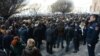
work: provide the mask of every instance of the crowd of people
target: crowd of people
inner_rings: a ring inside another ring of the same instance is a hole
[[[21,20],[15,19],[6,19],[1,21],[0,24],[0,56],[42,56],[41,52],[40,52],[41,50],[42,40],[45,40],[46,42],[46,50],[49,54],[53,54],[53,48],[61,48],[59,47],[63,48],[61,49],[66,48],[66,53],[67,52],[70,50],[69,47],[71,41],[72,41],[74,46],[74,51],[72,52],[77,53],[79,51],[80,43],[84,45],[87,43],[88,50],[89,56],[95,56],[95,51],[94,53],[95,47],[96,43],[97,44],[99,37],[100,27],[100,23],[98,19],[99,19],[98,15],[84,16],[86,17],[82,16],[73,16],[69,15],[71,16],[65,16],[49,17],[36,17],[36,19],[19,19]],[[64,45],[64,41],[66,41],[66,47]]]

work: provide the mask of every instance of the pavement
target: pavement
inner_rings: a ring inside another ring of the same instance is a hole
[[[65,48],[62,49],[61,47],[57,48],[53,48],[53,54],[52,55],[46,52],[46,41],[43,41],[43,44],[41,46],[41,50],[42,56],[88,56],[87,46],[85,45],[80,44],[82,45],[80,45],[79,52],[75,53],[72,52],[74,51],[72,41],[70,44],[70,48],[69,52],[65,52]],[[100,40],[96,46],[95,52],[96,56],[100,56]],[[64,47],[66,47],[66,42],[64,40]]]

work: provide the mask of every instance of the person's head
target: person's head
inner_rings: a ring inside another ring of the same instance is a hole
[[[20,41],[20,40],[19,36],[15,36],[12,41],[11,44],[11,45],[16,46]]]
[[[28,39],[27,43],[27,47],[35,47],[35,40],[33,39]]]
[[[99,16],[94,14],[92,15],[91,15],[88,22],[92,22],[97,21],[98,17]]]
[[[10,30],[6,30],[5,36],[6,35],[10,35],[11,33],[11,31]]]
[[[16,36],[12,39],[20,41],[20,37],[18,36]]]
[[[22,27],[26,27],[26,24],[22,24]]]
[[[6,26],[5,25],[1,25],[0,28],[2,29],[6,29]]]

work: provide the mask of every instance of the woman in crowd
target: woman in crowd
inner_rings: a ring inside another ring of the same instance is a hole
[[[32,39],[28,39],[26,48],[23,50],[22,55],[23,56],[42,56],[39,50],[39,48],[38,50],[35,46],[35,41]]]

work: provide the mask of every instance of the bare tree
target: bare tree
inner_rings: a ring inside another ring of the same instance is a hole
[[[31,4],[33,5],[29,5],[27,6],[26,4],[26,7],[23,7],[17,10],[18,12],[23,11],[31,11],[29,12],[37,14],[41,7],[41,5],[36,3]]]
[[[31,9],[35,12],[36,16],[39,10],[40,10],[41,6],[40,4],[33,4],[35,5],[30,7],[33,7]]]
[[[7,18],[16,12],[17,9],[21,7],[21,5],[24,0],[0,0],[0,8],[1,6],[0,11],[0,16],[2,16],[6,18]]]
[[[63,13],[72,11],[73,7],[73,5],[70,1],[62,0],[58,0],[53,4],[52,3],[51,7],[52,12],[62,12]]]

